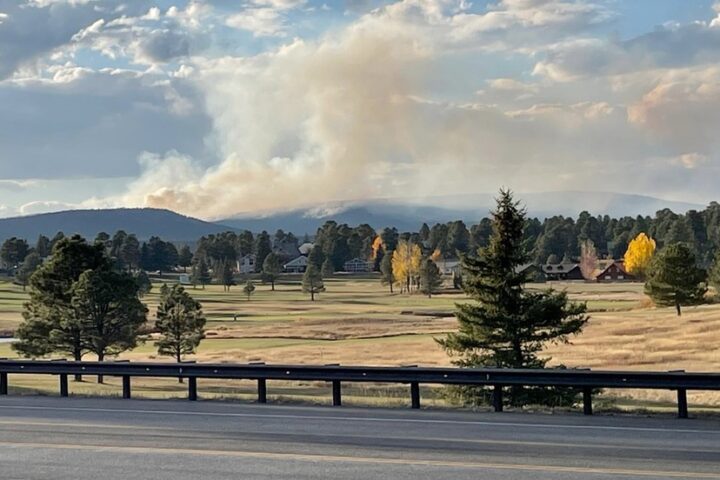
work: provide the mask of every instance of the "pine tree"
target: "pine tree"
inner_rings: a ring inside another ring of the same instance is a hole
[[[322,264],[321,273],[324,279],[332,276],[335,273],[333,264],[328,257]]]
[[[251,296],[254,292],[256,288],[252,280],[248,280],[244,286],[243,291],[247,296],[248,301],[249,301]]]
[[[180,249],[178,253],[178,265],[182,267],[184,272],[186,272],[188,267],[192,265],[193,258],[193,254],[188,245],[183,245]]]
[[[263,282],[267,282],[271,284],[271,290],[274,291],[275,289],[275,283],[280,276],[281,268],[280,260],[277,254],[273,253],[269,253],[266,257],[263,263],[262,268],[262,278]]]
[[[442,275],[438,267],[434,261],[428,258],[423,261],[419,272],[420,284],[420,291],[431,299],[432,294],[440,290],[443,283]]]
[[[388,285],[390,290],[391,295],[393,292],[393,286],[396,280],[393,274],[392,263],[391,261],[393,252],[391,251],[382,256],[382,260],[379,267],[381,274],[381,283],[384,285]]]
[[[681,314],[681,307],[687,305],[696,305],[703,302],[707,287],[705,283],[707,276],[706,271],[696,266],[696,258],[687,244],[683,243],[674,243],[664,248],[653,260],[648,271],[647,280],[645,286],[645,293],[649,295],[657,305],[666,306],[674,306],[679,317]]]
[[[164,285],[161,291],[160,302],[157,309],[155,327],[161,337],[155,343],[160,355],[174,357],[178,363],[182,361],[183,356],[194,354],[204,336],[204,330],[206,319],[203,313],[201,304],[195,300],[179,284],[168,287]]]
[[[259,273],[263,265],[266,257],[272,252],[272,245],[271,240],[269,235],[266,231],[262,231],[256,238],[255,248],[256,262],[256,271]]]
[[[549,359],[537,357],[544,345],[549,342],[566,341],[572,335],[579,333],[587,321],[586,304],[569,303],[566,293],[549,290],[538,292],[525,291],[524,286],[529,280],[526,274],[517,268],[529,261],[523,240],[525,211],[520,208],[509,191],[501,191],[492,218],[493,229],[488,246],[479,250],[477,258],[463,257],[463,289],[475,302],[458,305],[456,313],[459,324],[458,332],[450,334],[439,342],[448,354],[455,358],[452,363],[464,367],[544,368]],[[568,405],[575,401],[576,392],[562,389],[512,387],[509,402],[514,405],[560,402]],[[474,387],[457,387],[458,398],[467,403],[479,402],[486,393],[483,389]]]
[[[716,295],[720,295],[720,249],[717,249],[713,263],[710,271],[708,277],[708,283],[715,288]]]
[[[204,257],[201,257],[194,262],[191,273],[191,281],[193,285],[201,284],[203,289],[205,289],[205,285],[209,284],[212,278],[210,274],[209,269]]]
[[[219,284],[223,285],[224,291],[230,291],[231,286],[237,285],[234,279],[234,272],[232,263],[228,260],[217,261],[214,267],[214,272],[216,279]]]
[[[325,289],[321,272],[314,263],[309,263],[302,280],[302,291],[311,295],[311,301],[315,301],[315,295],[321,292],[325,291]]]
[[[27,255],[17,272],[15,278],[18,283],[22,285],[24,292],[32,274],[42,265],[42,258],[34,251]]]
[[[138,295],[138,286],[135,280],[130,274],[100,269],[102,270],[85,270],[73,285],[71,291],[71,303],[76,317],[80,319],[80,330],[89,351],[97,355],[98,361],[103,361],[106,356],[113,356],[136,347],[141,326],[145,324],[147,309],[140,301]],[[100,375],[97,382],[102,383],[102,375]]]
[[[142,297],[149,293],[152,289],[152,284],[150,279],[147,273],[143,270],[139,270],[134,276],[136,283],[138,287],[138,293],[140,297]]]

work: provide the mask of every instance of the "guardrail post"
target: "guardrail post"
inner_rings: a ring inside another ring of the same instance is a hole
[[[122,378],[122,397],[125,399],[130,399],[131,397],[131,377],[128,375],[123,375]]]
[[[495,385],[493,390],[492,397],[492,401],[495,412],[503,412],[503,394],[501,385]]]
[[[191,401],[196,401],[197,399],[197,378],[195,377],[188,377],[188,400]]]
[[[341,382],[338,380],[332,380],[332,388],[333,406],[341,406],[342,404]]]
[[[257,391],[258,389],[258,403],[262,404],[266,404],[267,402],[267,386],[266,379],[262,378],[257,380],[258,386]]]
[[[678,417],[683,419],[688,418],[688,413],[687,394],[686,389],[677,389],[678,407]]]
[[[411,382],[410,386],[411,396],[411,409],[420,409],[420,397],[419,382]]]
[[[68,388],[68,378],[67,374],[60,374],[59,377],[59,382],[60,396],[63,397],[68,397],[69,393]]]
[[[592,387],[583,387],[583,413],[586,415],[593,415],[592,394]]]
[[[5,372],[0,372],[0,395],[7,395],[8,393],[8,374]]]

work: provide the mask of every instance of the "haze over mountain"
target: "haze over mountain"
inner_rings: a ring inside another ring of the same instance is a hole
[[[265,230],[272,232],[279,228],[299,234],[312,233],[328,219],[351,225],[367,223],[376,228],[395,226],[401,231],[417,230],[423,222],[430,224],[461,219],[470,225],[487,216],[494,205],[494,194],[461,194],[420,198],[408,198],[376,199],[358,202],[337,202],[324,204],[317,207],[259,214],[249,214],[222,220],[218,223],[238,228],[258,231]],[[645,215],[653,216],[659,209],[668,208],[680,214],[692,209],[703,209],[703,205],[684,202],[670,201],[647,196],[605,192],[546,192],[521,194],[517,196],[526,207],[530,216],[542,218],[558,215],[575,217],[584,210],[596,215],[608,215],[615,217]]]
[[[210,222],[178,214],[169,210],[146,208],[75,210],[0,219],[0,241],[13,236],[25,238],[32,242],[41,234],[51,237],[59,231],[69,234],[77,233],[92,239],[100,230],[111,234],[120,229],[136,234],[141,240],[157,235],[164,239],[182,242],[192,242],[204,235],[238,229],[246,229],[256,232],[264,230],[271,232],[281,229],[300,235],[307,233],[314,234],[318,227],[328,220],[355,225],[367,223],[377,229],[392,225],[402,231],[416,231],[424,221],[431,225],[461,219],[469,225],[488,215],[494,204],[494,194],[469,194],[418,198],[376,199],[358,202],[333,202],[315,207],[274,212],[248,214],[215,222]],[[584,209],[595,215],[607,214],[614,217],[645,215],[653,215],[660,209],[669,208],[677,213],[683,213],[691,209],[702,209],[702,205],[664,200],[646,196],[599,192],[549,192],[517,195],[532,216],[541,218],[557,215],[575,217]]]
[[[168,210],[144,208],[139,209],[118,209],[74,210],[0,219],[0,241],[14,236],[24,238],[33,243],[41,233],[51,238],[60,230],[67,235],[78,234],[90,239],[94,238],[98,232],[106,232],[111,235],[118,230],[136,234],[141,241],[155,235],[167,240],[186,242],[194,241],[203,235],[230,230],[230,227],[184,216]]]

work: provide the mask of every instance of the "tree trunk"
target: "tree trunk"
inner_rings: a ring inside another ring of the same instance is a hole
[[[314,301],[314,290],[312,287],[310,291],[311,295],[311,301]]]
[[[677,313],[677,316],[681,316],[681,306],[679,301],[676,301],[675,305]]]
[[[103,384],[104,382],[104,376],[102,375],[98,375],[97,378],[97,383],[99,384]],[[104,352],[102,352],[98,354],[98,360],[99,362],[103,362],[104,360]]]
[[[73,355],[74,361],[79,362],[82,360],[82,355],[80,349],[76,348],[73,353]],[[77,373],[74,377],[74,378],[76,382],[81,382],[82,380],[82,375],[78,374]]]
[[[275,281],[273,281],[275,280],[271,281],[271,291],[275,291]]]
[[[178,352],[176,352],[176,357],[177,363],[181,363],[181,354]],[[177,378],[180,384],[184,383],[184,380],[182,376]]]

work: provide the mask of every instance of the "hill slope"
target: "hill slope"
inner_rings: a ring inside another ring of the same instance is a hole
[[[168,210],[143,208],[144,209],[129,209],[75,210],[0,219],[0,242],[13,236],[27,239],[32,245],[40,234],[50,237],[61,231],[68,235],[76,233],[90,239],[94,238],[98,232],[104,231],[111,235],[118,230],[124,230],[129,233],[135,233],[141,241],[155,235],[167,240],[182,241],[194,241],[203,235],[231,230],[231,227],[184,216]]]

